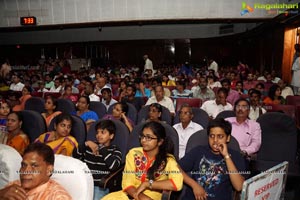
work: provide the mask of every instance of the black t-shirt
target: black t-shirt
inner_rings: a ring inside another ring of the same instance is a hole
[[[207,200],[231,200],[233,190],[227,170],[226,164],[222,155],[217,155],[212,153],[209,147],[198,146],[193,149],[184,156],[179,162],[180,165],[184,171],[190,174],[190,176],[204,188],[208,195]],[[240,153],[236,151],[229,150],[232,159],[238,171],[241,173],[245,171],[245,164],[243,159]],[[185,193],[184,199],[195,199],[192,189],[188,188]]]

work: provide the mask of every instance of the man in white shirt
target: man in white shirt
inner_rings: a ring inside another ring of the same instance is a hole
[[[152,70],[152,74],[153,72],[153,64],[151,60],[149,59],[148,55],[144,55],[143,58],[145,60],[144,71],[148,70]]]
[[[286,82],[281,79],[281,80],[278,81],[278,84],[281,89],[281,96],[286,99],[287,96],[294,96],[294,95],[293,91],[291,87],[287,86]]]
[[[209,62],[208,70],[214,70],[215,76],[219,77],[218,70],[218,64],[216,63],[217,62],[212,59],[210,59]]]
[[[22,91],[22,88],[23,90],[24,85],[25,84],[21,83],[21,79],[19,75],[13,75],[12,78],[12,82],[10,86],[10,90],[15,91]]]
[[[180,109],[179,113],[180,123],[175,124],[173,127],[177,132],[179,137],[179,159],[181,159],[185,154],[186,146],[189,139],[192,134],[198,131],[203,129],[204,128],[200,125],[192,121],[193,117],[193,114],[191,106],[187,104],[183,104]]]
[[[89,96],[91,102],[92,101],[100,102],[100,97],[94,93],[94,87],[92,83],[86,85],[84,90],[82,94],[83,95]]]
[[[49,92],[53,92],[58,93],[62,91],[62,82],[61,78],[59,78],[54,81],[54,86],[51,87],[49,91]]]
[[[155,88],[154,92],[155,96],[149,98],[145,105],[149,105],[153,103],[158,103],[163,106],[167,108],[168,108],[172,115],[175,115],[175,109],[173,101],[168,97],[167,98],[164,94],[164,91],[163,86],[159,85],[158,84]]]
[[[261,96],[261,92],[255,89],[251,89],[249,93],[250,103],[250,107],[249,116],[248,116],[251,120],[255,120],[256,121],[262,114],[266,113],[266,110],[262,107]]]
[[[213,119],[221,112],[225,110],[233,110],[233,106],[230,103],[226,102],[226,99],[228,95],[228,90],[225,88],[220,88],[217,93],[216,98],[215,100],[210,100],[203,103],[201,109],[202,109],[207,112],[209,116]]]
[[[101,95],[101,90],[105,88],[110,88],[106,83],[106,79],[103,77],[99,77],[96,82],[95,87],[95,94],[100,95]]]
[[[110,106],[118,102],[117,100],[116,102],[116,100],[112,98],[112,92],[110,88],[103,88],[101,91],[102,96],[102,100],[101,102],[105,105],[107,110],[108,110]]]

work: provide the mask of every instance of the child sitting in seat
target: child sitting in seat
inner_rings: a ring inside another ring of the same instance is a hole
[[[9,104],[3,100],[2,101],[1,103],[0,101],[0,143],[3,143],[5,135],[7,134],[7,129],[6,125],[7,121],[7,117],[10,112],[11,109],[10,108]]]
[[[107,194],[110,190],[101,188],[99,185],[102,177],[117,169],[121,163],[122,154],[119,148],[115,145],[111,145],[111,141],[113,140],[116,130],[115,124],[110,120],[104,120],[97,123],[95,127],[97,133],[96,134],[97,142],[90,141],[86,141],[84,146],[80,146],[76,149],[74,149],[72,156],[85,162],[91,171],[94,181],[94,200],[98,200]]]

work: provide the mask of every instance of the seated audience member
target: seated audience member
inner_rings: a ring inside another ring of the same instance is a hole
[[[256,84],[255,89],[261,92],[261,95],[264,96],[262,97],[267,96],[267,91],[266,93],[264,83],[259,82],[259,83]]]
[[[129,83],[127,86],[126,91],[126,95],[123,99],[122,97],[122,101],[127,102],[125,103],[130,103],[135,106],[135,107],[137,111],[138,112],[144,104],[145,104],[144,99],[143,99],[139,97],[135,97],[136,89],[134,84]]]
[[[236,80],[235,89],[239,94],[240,95],[247,94],[248,92],[248,91],[244,89],[243,82],[241,81],[237,81]]]
[[[86,141],[84,146],[79,146],[78,149],[74,149],[73,153],[73,157],[77,158],[81,160],[86,163],[89,169],[93,172],[94,184],[94,200],[98,200],[105,196],[110,190],[101,188],[99,184],[100,184],[101,178],[106,175],[110,172],[116,170],[121,165],[122,154],[120,150],[116,145],[112,145],[111,142],[113,140],[115,132],[116,132],[116,128],[114,124],[111,120],[104,120],[97,123],[95,127],[96,131],[96,135],[97,141]]]
[[[190,90],[186,89],[186,85],[185,81],[177,81],[176,84],[176,89],[172,90],[172,94],[171,96],[175,98],[180,98],[184,97],[182,98],[192,97],[193,95],[193,94]]]
[[[47,132],[39,136],[35,141],[37,143],[44,143],[51,147],[52,148],[54,153],[56,154],[60,154],[68,156],[71,156],[74,148],[78,146],[76,139],[72,136],[70,134],[72,126],[72,117],[68,114],[66,114],[62,113],[57,116],[56,119],[54,127],[54,131]]]
[[[214,74],[213,72],[212,75],[209,75],[207,76],[208,86],[211,90],[212,89],[216,87],[219,88],[223,86],[221,84],[218,80],[217,82],[217,78]]]
[[[45,88],[48,89],[52,88],[54,85],[54,83],[52,77],[51,78],[50,74],[45,74]]]
[[[110,88],[103,88],[101,91],[102,97],[102,101],[101,101],[105,106],[108,111],[109,107],[118,102],[117,100],[116,102],[116,100],[112,98],[112,93]]]
[[[234,110],[237,117],[233,117],[227,118],[225,119],[230,122],[232,126],[232,131],[231,135],[235,137],[239,144],[242,152],[244,156],[250,156],[258,152],[261,145],[261,129],[259,123],[253,120],[248,119],[249,114],[250,110],[250,102],[245,99],[239,99],[235,104]]]
[[[47,126],[48,128],[53,118],[62,113],[60,112],[62,111],[56,111],[57,105],[57,99],[54,97],[50,95],[46,97],[45,106],[45,110],[46,112],[41,114],[44,118]]]
[[[150,98],[151,94],[151,93],[150,89],[146,88],[145,83],[142,79],[139,78],[135,80],[136,92],[135,97],[146,97]]]
[[[124,91],[125,90],[126,92],[127,87],[128,83],[127,85],[126,79],[125,81],[124,79],[120,81],[118,90],[116,95],[114,96],[120,96],[121,92],[121,90]]]
[[[53,152],[50,147],[44,144],[34,143],[28,146],[25,150],[20,170],[20,180],[14,181],[4,188],[0,190],[0,198],[4,200],[48,200],[52,199],[63,200],[71,200],[72,198],[64,188],[58,183],[50,178],[52,174],[54,168],[54,164],[55,158]]]
[[[161,105],[157,103],[154,103],[150,105],[149,109],[147,122],[153,121],[162,122],[161,119],[162,110],[162,106]]]
[[[92,83],[90,85],[86,85],[83,91],[82,96],[88,96],[91,102],[92,101],[100,102],[100,97],[94,93],[94,87]]]
[[[79,92],[78,88],[74,87],[74,80],[72,76],[69,76],[63,80],[65,80],[65,85],[70,85],[71,87],[71,93],[75,94],[79,94]]]
[[[179,114],[180,122],[174,125],[173,128],[177,131],[179,139],[179,159],[183,157],[184,156],[187,143],[191,135],[196,132],[203,129],[204,128],[200,125],[192,121],[193,117],[193,113],[192,108],[191,106],[187,104],[183,104],[180,109]]]
[[[291,87],[287,86],[287,83],[281,79],[278,81],[278,84],[281,90],[281,96],[286,99],[286,97],[290,95],[292,96],[294,95],[293,91]]]
[[[230,103],[226,102],[226,99],[228,94],[228,90],[225,88],[220,88],[217,93],[216,98],[215,100],[209,100],[203,103],[201,107],[201,109],[202,109],[207,112],[209,116],[213,119],[221,112],[225,110],[233,110],[233,107]]]
[[[153,78],[151,88],[152,88],[151,91],[151,97],[155,95],[155,91],[154,91],[156,86],[158,85],[162,85],[162,82],[160,78]],[[172,96],[171,95],[171,92],[169,88],[165,87],[163,87],[164,89],[164,95],[168,97]]]
[[[12,84],[11,82],[10,87],[9,89],[13,91],[22,91],[22,90],[25,85],[21,82],[21,78],[20,75],[13,75],[12,78]]]
[[[20,104],[18,104],[13,107],[13,111],[21,111],[25,109],[25,104],[28,99],[32,97],[31,96],[32,88],[27,86],[24,86],[22,90],[22,95],[19,100]]]
[[[45,82],[43,81],[39,81],[38,84],[38,88],[37,92],[44,92],[42,93],[46,92],[49,92],[49,90],[45,88]]]
[[[191,87],[192,85],[191,90],[192,94],[193,92],[193,97],[196,97],[195,93],[196,95],[197,91],[201,90],[200,89],[199,84],[199,80],[197,80],[201,78],[200,77],[196,79],[193,79],[191,82]]]
[[[275,84],[271,86],[269,90],[268,95],[263,101],[264,104],[267,105],[272,105],[285,104],[285,100],[281,95],[281,91],[280,87],[276,84]]]
[[[89,110],[89,107],[90,101],[89,97],[85,96],[81,96],[78,101],[77,104],[77,109],[76,113],[71,113],[74,114],[75,114],[81,118],[86,123],[87,129],[88,131],[91,125],[91,124],[99,119],[97,114],[93,111]]]
[[[63,89],[62,84],[62,79],[60,78],[58,78],[54,80],[54,84],[49,90],[49,92],[60,93],[62,90]]]
[[[22,156],[25,149],[29,144],[30,142],[28,137],[27,134],[25,134],[21,128],[22,127],[23,119],[21,112],[16,112],[12,111],[14,112],[9,113],[7,117],[6,127],[7,129],[7,133],[2,139],[2,141],[0,141],[2,144],[6,144],[14,148],[15,149],[16,149]]]
[[[147,100],[146,105],[149,105],[153,103],[158,103],[163,106],[167,108],[168,108],[172,115],[175,115],[175,108],[173,102],[170,98],[165,96],[164,93],[163,86],[159,85],[155,87],[155,96],[152,97]]]
[[[209,100],[213,100],[215,99],[215,95],[214,91],[207,87],[209,85],[207,85],[208,83],[206,78],[204,77],[200,77],[199,80],[199,89],[194,91],[193,97],[196,98],[200,98],[203,102]]]
[[[236,91],[231,89],[231,83],[229,79],[223,79],[221,82],[223,88],[226,88],[228,91],[228,95],[226,99],[228,103],[229,102],[232,105],[234,105],[235,101],[236,101],[240,98],[240,94]]]
[[[228,149],[227,143],[230,141],[231,127],[230,123],[221,118],[215,119],[209,122],[208,129],[208,142],[209,146],[198,146],[194,148],[183,157],[179,162],[179,164],[184,172],[195,172],[197,173],[192,173],[190,178],[186,173],[183,172],[184,182],[193,189],[187,188],[185,195],[182,199],[217,199],[215,200],[224,199],[232,199],[233,189],[237,191],[241,191],[244,180],[244,177],[239,173],[245,170],[243,159],[240,152]]]
[[[172,79],[171,75],[163,74],[162,79],[162,86],[176,86],[176,82],[175,81],[170,79],[171,77]]]
[[[78,101],[78,96],[73,94],[72,93],[72,86],[70,85],[65,85],[63,94],[62,95],[60,98],[67,99],[71,100],[74,104],[75,103]]]
[[[251,120],[255,120],[255,122],[258,118],[260,116],[265,113],[266,113],[266,110],[262,107],[261,96],[261,92],[255,89],[251,89],[252,90],[249,90],[250,105],[250,109],[249,116],[248,116]]]
[[[134,129],[133,128],[134,124],[132,120],[127,117],[126,115],[128,112],[128,108],[129,110],[127,103],[123,102],[119,102],[115,104],[112,111],[112,114],[107,114],[101,119],[108,119],[119,120],[125,124],[128,128],[130,132]]]
[[[258,82],[254,80],[254,77],[252,73],[248,73],[247,78],[246,82],[245,80],[243,84],[245,90],[248,90],[252,88],[256,88],[255,87],[257,83]]]
[[[1,103],[0,101],[0,144],[1,142],[7,133],[7,126],[6,128],[8,114],[9,114],[11,110],[9,104],[3,100],[2,101]]]
[[[168,190],[177,191],[181,190],[183,182],[183,177],[179,170],[178,165],[173,155],[169,145],[170,140],[166,136],[165,128],[159,122],[147,122],[143,128],[140,137],[141,147],[134,148],[130,150],[126,157],[126,162],[122,180],[122,191],[111,193],[103,198],[103,200],[137,199],[161,199],[162,194],[162,190]]]

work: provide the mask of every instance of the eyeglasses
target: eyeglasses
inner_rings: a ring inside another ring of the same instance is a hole
[[[156,138],[144,135],[140,135],[139,138],[141,140],[145,139],[146,141],[150,141],[155,139],[159,139],[157,138]]]

